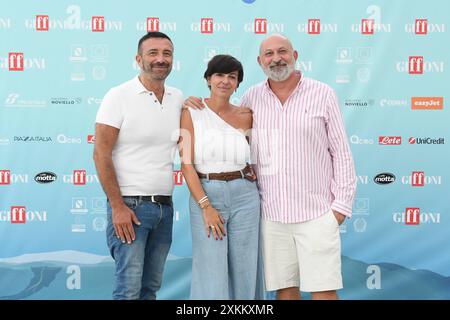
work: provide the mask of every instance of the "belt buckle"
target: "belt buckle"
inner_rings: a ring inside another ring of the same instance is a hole
[[[151,202],[153,203],[157,203],[157,202],[154,197],[156,196],[152,195],[150,198]]]

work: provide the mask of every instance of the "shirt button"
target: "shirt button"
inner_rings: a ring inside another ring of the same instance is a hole
[[[148,93],[151,95],[152,95],[152,92]]]

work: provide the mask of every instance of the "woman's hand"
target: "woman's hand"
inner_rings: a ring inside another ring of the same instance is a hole
[[[205,225],[205,230],[208,237],[210,237],[212,231],[214,237],[216,241],[218,238],[223,239],[223,236],[226,236],[225,227],[224,225],[225,221],[217,210],[210,205],[203,210],[203,217]]]

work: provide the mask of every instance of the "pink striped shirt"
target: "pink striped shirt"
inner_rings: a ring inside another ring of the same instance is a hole
[[[252,160],[255,166],[261,198],[262,217],[268,220],[286,223],[297,223],[317,218],[332,209],[350,217],[352,210],[352,203],[356,188],[356,179],[354,166],[336,93],[327,84],[302,76],[300,81],[283,106],[266,81],[247,89],[240,104],[253,109],[252,152]]]

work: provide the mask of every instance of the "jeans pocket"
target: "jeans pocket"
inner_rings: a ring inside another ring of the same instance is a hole
[[[123,199],[124,203],[132,210],[135,210],[137,208],[138,204],[138,199],[137,199],[133,197],[126,197],[127,196],[123,197]]]

